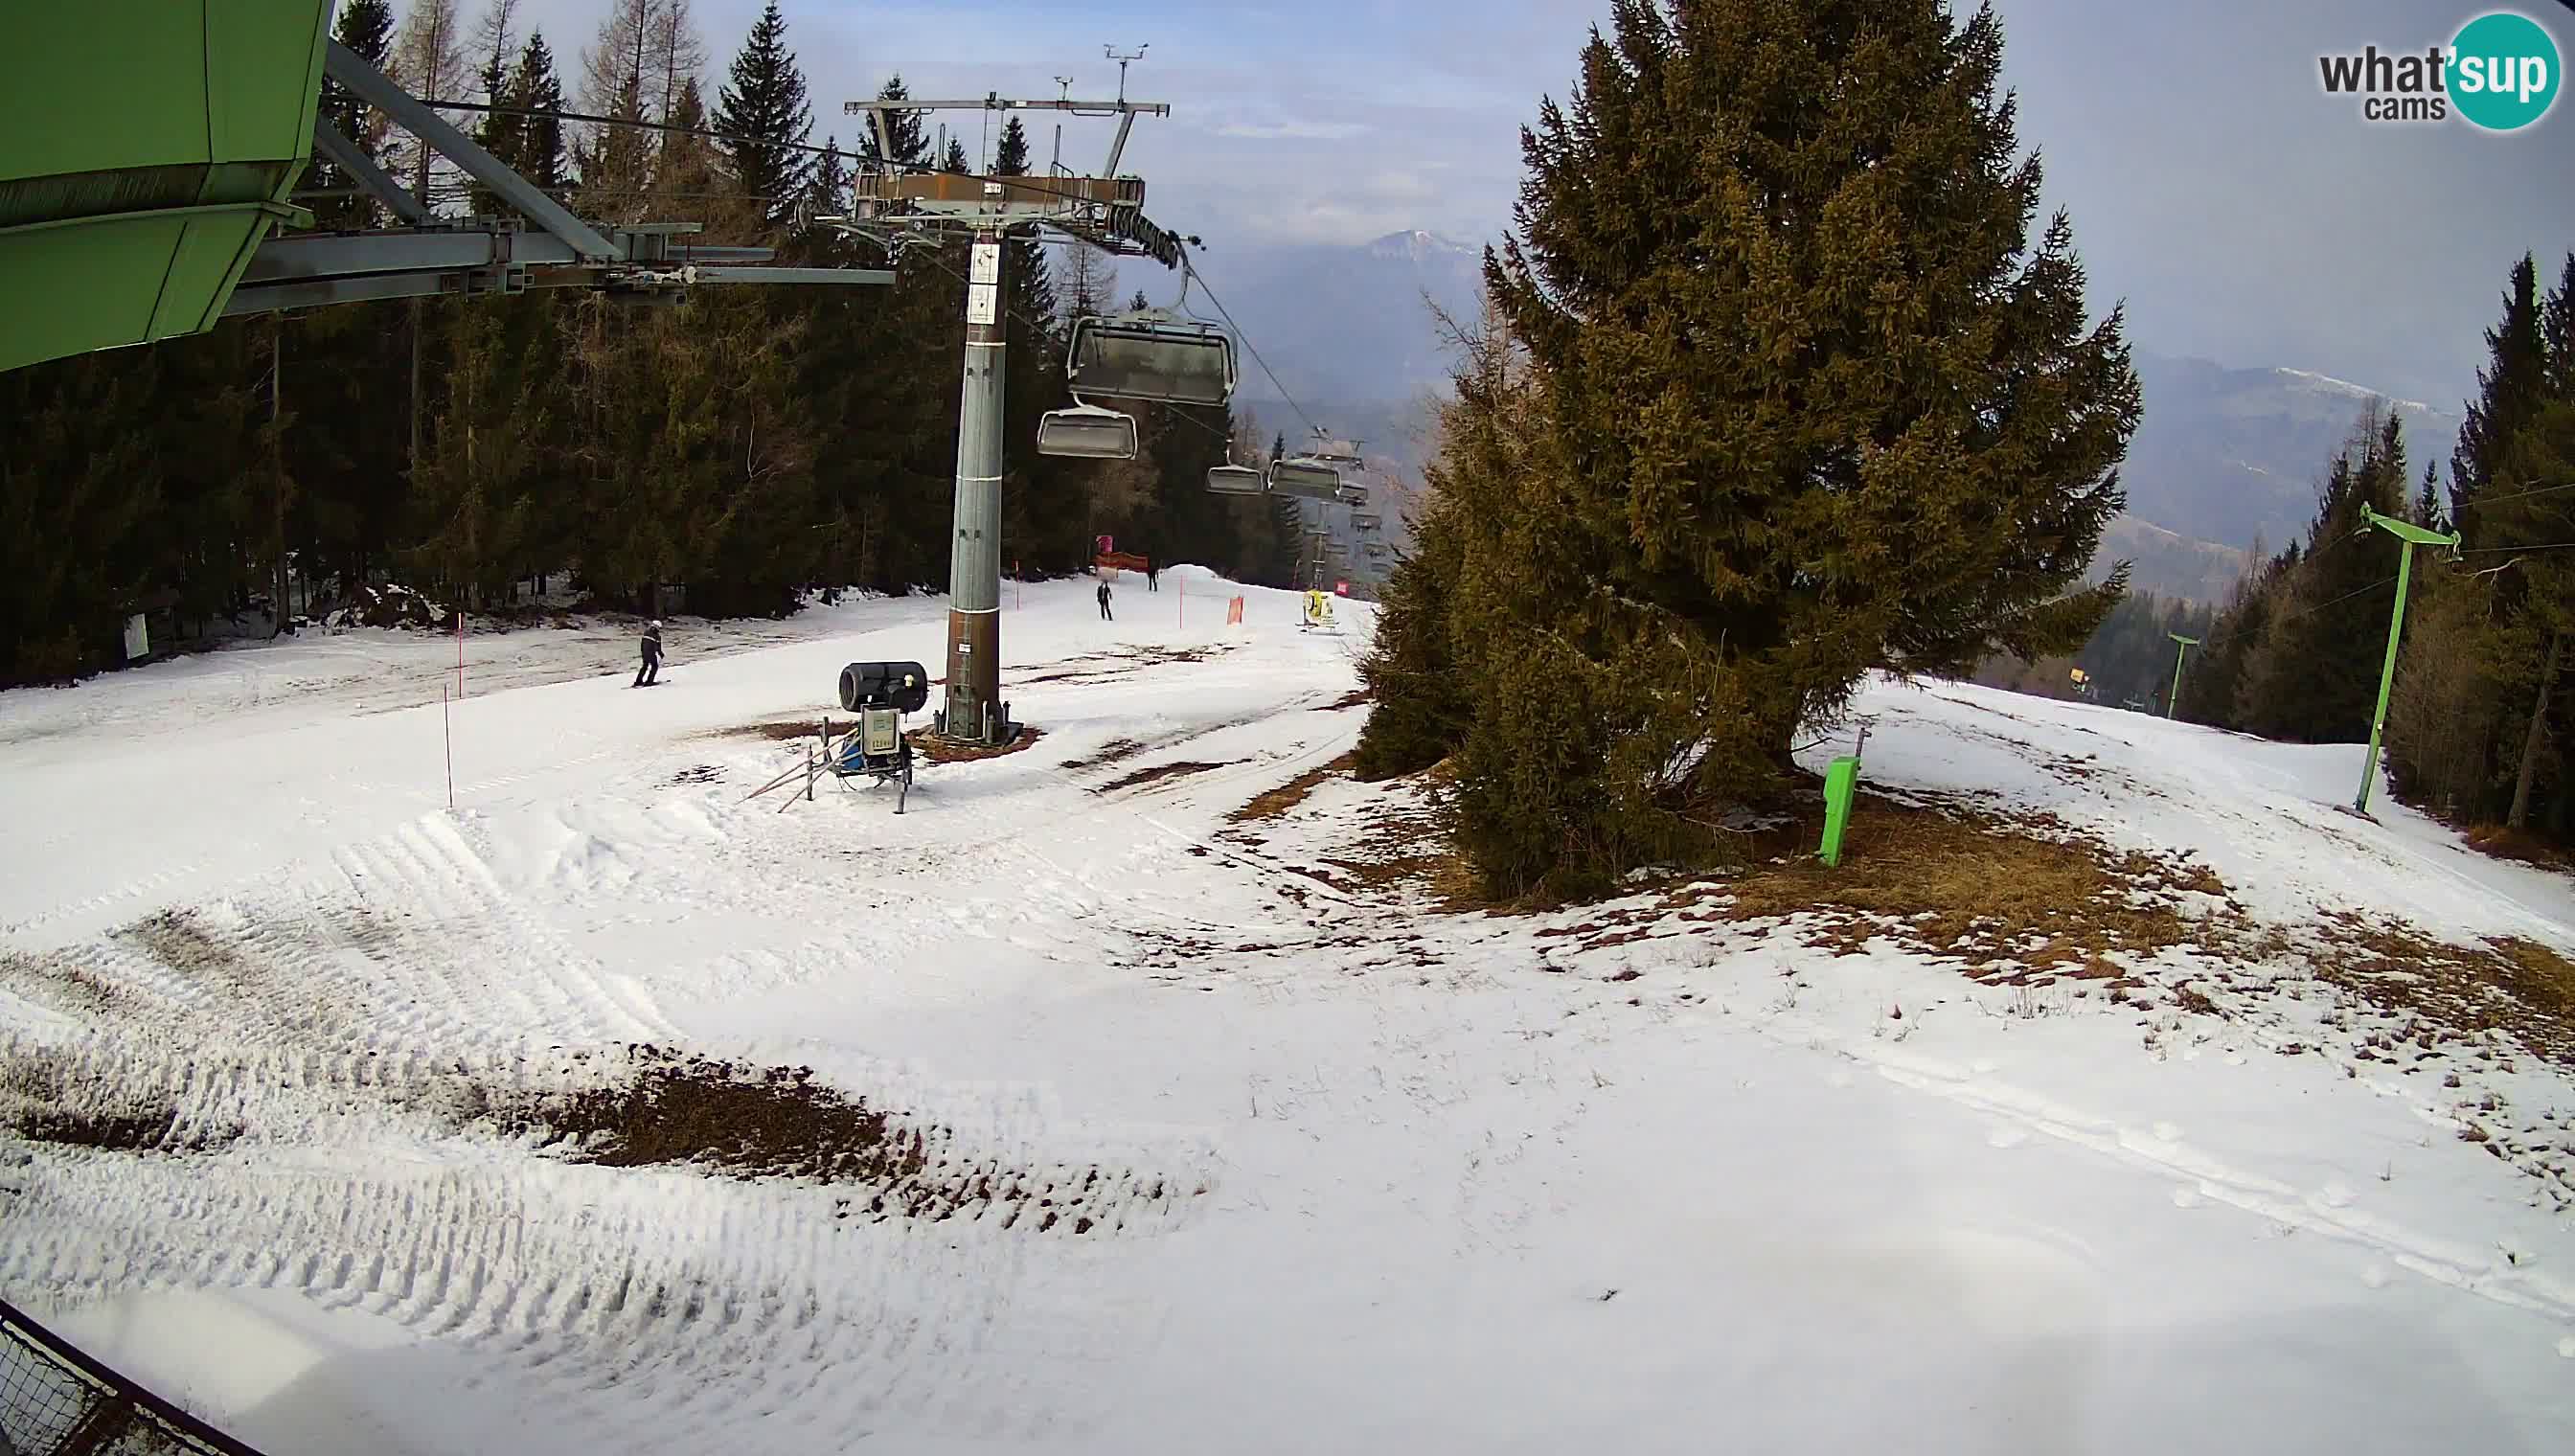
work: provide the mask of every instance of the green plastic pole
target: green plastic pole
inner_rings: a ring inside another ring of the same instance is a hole
[[[1860,760],[1855,756],[1841,756],[1829,763],[1825,786],[1826,820],[1818,858],[1828,867],[1837,867],[1841,854],[1841,841],[1851,807]]]
[[[2182,676],[2183,666],[2189,646],[2198,645],[2200,640],[2167,633],[2180,646],[2177,652],[2176,665],[2171,692],[2168,697],[2167,708],[2167,720],[2177,718],[2178,692]]]
[[[2408,541],[2402,545],[2396,598],[2392,613],[2378,694],[2362,776],[2354,806],[2356,811],[2365,815],[2380,751],[2383,729],[2410,583],[2410,563],[2414,542]]]
[[[2436,533],[2393,518],[2385,517],[2364,505],[2364,514],[2370,523],[2399,537],[2402,542],[2396,597],[2392,612],[2380,683],[2364,766],[2364,770],[2354,804],[2355,811],[2366,816],[2371,788],[2374,780],[2410,585],[2411,552],[2416,545],[2456,546],[2458,535]]]

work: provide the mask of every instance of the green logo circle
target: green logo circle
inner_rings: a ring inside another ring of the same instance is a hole
[[[2531,18],[2512,12],[2494,12],[2476,18],[2463,27],[2452,41],[2446,85],[2460,116],[2475,126],[2494,131],[2516,131],[2537,121],[2550,110],[2560,88],[2560,53],[2550,33]]]

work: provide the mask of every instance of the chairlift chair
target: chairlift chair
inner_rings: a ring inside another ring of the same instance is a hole
[[[1087,316],[1076,319],[1068,349],[1068,385],[1074,395],[1181,405],[1218,406],[1229,402],[1237,384],[1234,340],[1215,326],[1188,319],[1168,309],[1149,309],[1114,317]]]
[[[1370,542],[1363,544],[1362,549],[1365,556],[1372,561],[1381,561],[1389,555],[1389,549],[1383,542]]]
[[[1342,479],[1337,468],[1324,460],[1308,456],[1290,456],[1272,463],[1269,473],[1269,490],[1274,494],[1328,503],[1337,500]]]
[[[1374,532],[1380,530],[1382,525],[1382,516],[1375,514],[1357,514],[1352,517],[1352,526],[1361,532]]]
[[[1044,413],[1038,429],[1038,449],[1041,455],[1102,460],[1132,460],[1138,452],[1138,427],[1133,416],[1078,401],[1074,408]]]
[[[1353,507],[1362,506],[1367,503],[1367,489],[1362,485],[1345,482],[1336,490],[1334,499],[1340,504]]]
[[[1207,474],[1207,489],[1212,493],[1241,496],[1255,496],[1265,494],[1268,488],[1262,470],[1250,467],[1227,465],[1211,468]]]

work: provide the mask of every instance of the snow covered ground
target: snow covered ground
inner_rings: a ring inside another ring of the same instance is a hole
[[[2131,965],[2119,1000],[2097,981],[1997,986],[1887,937],[1846,954],[1782,924],[1696,918],[1657,892],[1543,916],[1457,912],[1359,867],[1418,847],[1419,789],[1319,774],[1359,730],[1353,662],[1370,610],[1344,603],[1341,637],[1299,634],[1291,596],[1251,590],[1245,627],[1224,625],[1225,586],[1184,568],[1098,622],[1086,582],[1032,586],[1004,620],[1008,697],[1046,735],[1023,753],[924,767],[904,816],[884,789],[743,802],[799,751],[752,728],[820,717],[848,660],[941,660],[942,602],[856,602],[760,630],[675,630],[668,687],[627,692],[633,644],[604,630],[470,638],[450,810],[439,690],[453,640],[363,633],[229,652],[0,703],[0,1111],[74,1108],[149,1135],[150,1152],[0,1135],[0,1293],[277,1456],[303,1452],[1366,1451],[2547,1452],[2575,1449],[2575,1218],[2548,1167],[2575,1153],[2568,1075],[2502,1035],[2437,1039],[2278,960],[2173,947]],[[2296,934],[2338,909],[2395,917],[2464,945],[2499,936],[2575,951],[2575,903],[2563,879],[2477,856],[2409,810],[2346,816],[2360,750],[2276,746],[2121,713],[1941,685],[1868,691],[1867,781],[1889,792],[1964,795],[2206,867],[2248,924]],[[836,1110],[760,1102],[754,1136],[786,1142],[873,1109],[900,1168],[799,1179],[569,1157],[524,1116],[631,1076],[634,1044],[750,1068],[810,1068]],[[1272,818],[1232,816],[1292,779],[1311,790]]]

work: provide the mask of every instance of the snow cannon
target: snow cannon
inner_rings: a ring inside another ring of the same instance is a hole
[[[888,662],[884,663],[853,663],[845,667],[839,679],[839,697],[842,710],[855,714],[867,708],[889,708],[906,715],[925,709],[931,686],[926,669],[919,663]]]

